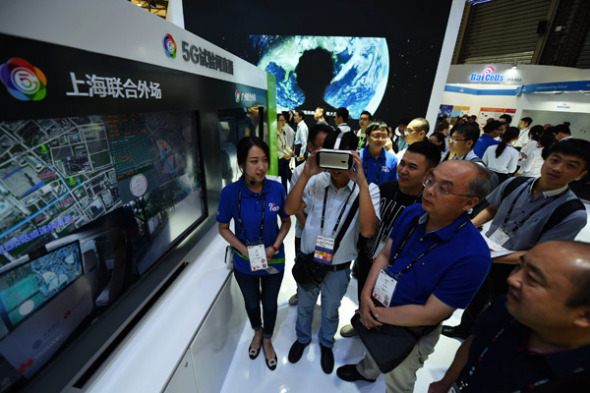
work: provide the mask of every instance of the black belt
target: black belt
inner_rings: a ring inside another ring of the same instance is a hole
[[[346,269],[350,267],[351,262],[350,261],[345,263],[334,265],[327,265],[328,267],[328,271],[333,272],[342,270]]]

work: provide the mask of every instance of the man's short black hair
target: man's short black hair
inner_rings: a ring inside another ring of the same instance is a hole
[[[321,124],[316,124],[312,126],[309,130],[308,142],[310,142],[315,145],[315,140],[319,132],[325,132],[328,136],[334,132],[334,131],[329,125],[323,124],[319,123]]]
[[[499,118],[505,121],[506,124],[510,124],[512,120],[512,116],[507,114],[504,114],[499,117]]]
[[[370,112],[365,110],[366,111],[361,112],[360,116],[359,118],[363,116],[363,115],[367,115],[370,121],[371,119],[372,121],[372,116]]]
[[[350,132],[333,132],[329,135],[326,138],[323,145],[323,148],[333,149],[340,150],[354,150],[358,147],[358,143],[359,139],[354,132],[348,131]],[[339,135],[342,135],[339,146],[338,147],[334,147]]]
[[[560,141],[553,145],[550,151],[549,150],[549,155],[556,153],[560,153],[566,155],[571,155],[579,158],[583,160],[585,164],[585,168],[587,171],[590,167],[590,141],[585,140],[581,139],[575,139],[567,139]]]
[[[299,110],[294,110],[293,112],[297,114],[298,114],[299,117],[303,120],[305,120],[305,113],[304,115],[303,111]]]
[[[560,124],[556,126],[555,126],[553,130],[554,134],[563,133],[568,134],[566,135],[571,135],[571,131],[568,125],[566,124]]]
[[[495,120],[492,120],[483,127],[483,129],[484,133],[488,134],[500,128],[502,128],[501,127],[503,123],[499,121]]]
[[[475,147],[475,144],[479,138],[480,132],[478,126],[473,123],[464,123],[459,125],[455,125],[452,130],[452,136],[456,132],[461,134],[467,141],[471,140],[473,142],[471,148]]]
[[[438,146],[426,140],[422,141],[416,142],[408,146],[407,151],[410,152],[424,155],[428,164],[428,167],[431,168],[435,167],[439,164],[441,157],[441,151]]]
[[[384,122],[378,121],[376,121],[369,124],[365,132],[367,137],[370,136],[373,131],[378,130],[383,130],[387,132],[388,132],[388,125]]]
[[[530,126],[531,123],[532,125],[533,119],[529,117],[524,117],[520,120],[526,123],[527,127]]]
[[[338,107],[336,111],[336,116],[341,117],[344,122],[347,122],[349,118],[349,112],[346,108],[342,107]]]

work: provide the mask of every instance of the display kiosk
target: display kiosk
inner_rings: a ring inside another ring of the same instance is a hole
[[[235,160],[237,140],[248,134],[268,139],[269,119],[275,117],[273,78],[254,66],[200,38],[123,0],[89,1],[61,0],[40,8],[37,1],[25,0],[7,4],[0,17],[0,228],[0,391],[45,392],[203,392],[218,391],[246,318],[243,309],[235,307],[238,292],[223,261],[224,245],[217,235],[215,218],[220,190],[239,176]]]

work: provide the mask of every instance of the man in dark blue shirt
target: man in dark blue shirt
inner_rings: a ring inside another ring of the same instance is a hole
[[[360,309],[361,323],[369,329],[386,324],[402,326],[432,326],[434,330],[422,336],[406,359],[385,376],[387,392],[413,392],[416,372],[433,351],[440,334],[440,323],[457,309],[467,306],[483,281],[491,265],[489,248],[480,234],[470,221],[466,212],[475,206],[490,190],[490,176],[486,169],[474,163],[462,161],[447,161],[435,168],[425,179],[421,205],[416,204],[406,208],[398,220],[385,247],[373,263],[361,296]],[[338,369],[338,376],[347,381],[365,380],[373,382],[380,373],[374,361],[368,353],[358,365],[346,365]],[[376,307],[371,299],[380,296],[384,274],[396,280],[391,293],[386,290],[385,297],[392,300],[383,307]]]
[[[537,392],[587,392],[590,380],[590,244],[570,241],[552,241],[539,244],[522,256],[520,262],[508,279],[509,288],[506,297],[498,298],[480,317],[474,329],[474,335],[466,339],[458,350],[454,360],[442,380],[430,385],[429,393],[446,393],[453,385],[456,392],[468,393]]]
[[[485,132],[480,137],[475,145],[473,149],[474,153],[480,158],[483,158],[483,156],[488,147],[500,143],[499,141],[494,139],[499,136],[503,133],[502,122],[494,120],[484,126],[483,131]]]

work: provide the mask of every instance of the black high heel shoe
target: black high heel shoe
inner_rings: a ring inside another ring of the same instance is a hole
[[[265,357],[265,361],[268,368],[272,371],[276,369],[278,362],[277,356],[275,351],[275,355],[273,358],[269,359],[266,358],[266,355]],[[263,350],[264,352],[264,344],[262,344]]]
[[[252,343],[250,344],[248,353],[250,358],[251,359],[253,360],[257,358],[260,352],[262,345],[262,341],[261,339],[260,346],[256,349],[252,348]],[[256,339],[256,335],[253,339],[253,342],[255,337]]]
[[[248,353],[250,358],[251,359],[253,360],[257,358],[260,352],[262,346],[257,349],[255,349],[250,346],[249,349]]]

